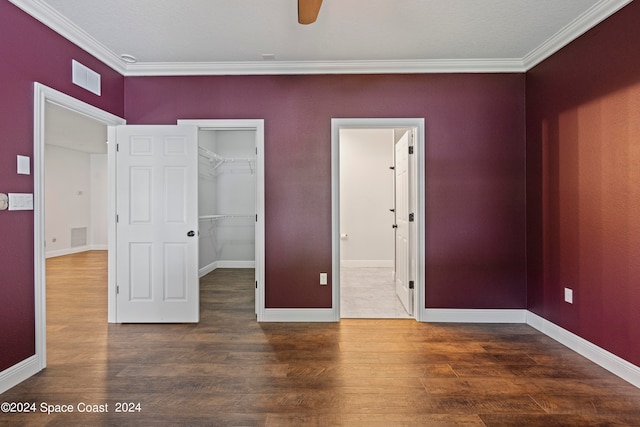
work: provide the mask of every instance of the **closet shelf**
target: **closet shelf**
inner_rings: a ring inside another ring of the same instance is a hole
[[[209,215],[199,216],[200,221],[201,220],[212,220],[210,221],[223,219],[238,218],[254,218],[256,214],[219,214],[217,215]]]
[[[199,156],[204,158],[210,163],[213,170],[214,171],[221,166],[226,163],[247,163],[251,173],[253,174],[253,167],[252,162],[255,162],[256,159],[251,157],[243,158],[227,158],[220,155],[204,148],[199,146]]]

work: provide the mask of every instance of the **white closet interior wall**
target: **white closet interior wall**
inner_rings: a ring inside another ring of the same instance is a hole
[[[200,275],[206,274],[217,268],[253,268],[255,264],[255,146],[255,131],[241,130],[201,130],[199,136],[199,213],[200,217],[199,256]]]

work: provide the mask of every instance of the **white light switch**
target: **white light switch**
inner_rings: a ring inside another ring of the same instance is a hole
[[[564,291],[564,298],[565,302],[572,304],[573,304],[573,290],[569,288],[565,288]]]
[[[327,285],[328,283],[327,273],[320,273],[320,285]]]
[[[9,210],[33,210],[33,193],[8,193],[9,203]]]
[[[30,175],[30,157],[27,156],[17,155],[17,173],[20,174]]]

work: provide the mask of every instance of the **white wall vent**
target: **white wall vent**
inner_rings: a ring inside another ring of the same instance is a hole
[[[99,96],[101,95],[101,75],[92,70],[80,63],[72,59],[72,82],[77,85]]]
[[[71,240],[70,247],[79,247],[87,245],[87,227],[78,227],[74,228],[71,228]]]

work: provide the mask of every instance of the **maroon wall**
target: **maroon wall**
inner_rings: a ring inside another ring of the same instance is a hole
[[[640,362],[640,209],[640,2],[632,2],[622,10],[527,73],[527,174],[528,308],[541,316],[614,353],[636,365]],[[563,287],[574,288],[574,305],[563,302]]]
[[[247,76],[171,77],[130,77],[125,82],[125,115],[130,124],[173,124],[178,119],[211,118],[265,118],[266,302],[268,308],[331,308],[331,286],[318,286],[318,272],[331,270],[331,118],[422,117],[426,119],[427,244],[426,263],[427,281],[426,306],[437,308],[526,308],[525,276],[524,101],[524,74],[431,74],[423,75]]]
[[[33,175],[16,175],[16,155],[24,155],[33,158],[33,83],[37,81],[117,115],[123,116],[123,77],[44,26],[5,0],[0,0],[0,101],[0,192],[19,192],[32,193],[34,189]],[[0,321],[0,371],[35,354],[33,242],[34,236],[33,211],[0,211]],[[76,59],[102,75],[103,96],[99,97],[71,84],[71,59]]]

